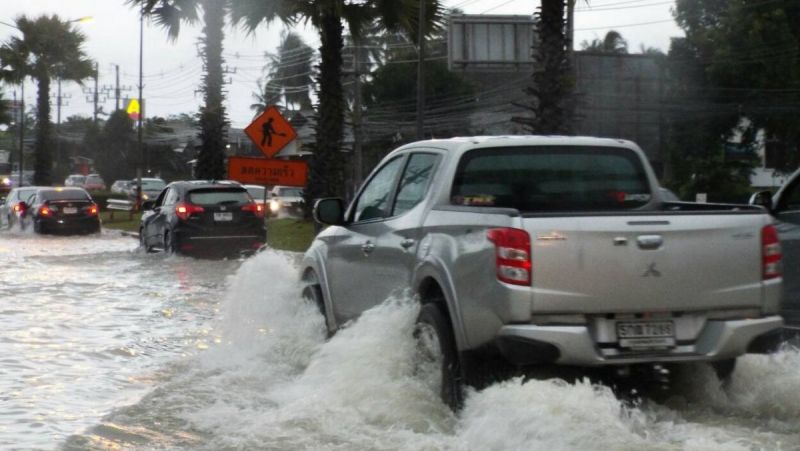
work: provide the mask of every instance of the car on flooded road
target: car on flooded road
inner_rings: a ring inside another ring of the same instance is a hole
[[[159,178],[142,178],[141,181],[142,200],[145,201],[157,199],[166,186],[166,182]],[[130,189],[128,193],[129,197],[135,199],[137,195],[138,184],[138,180],[135,179],[131,181]]]
[[[148,201],[143,204],[144,212],[142,216],[139,231],[141,247],[148,251],[158,248],[168,253],[219,255],[234,255],[259,249],[266,241],[263,206],[255,202],[244,187],[237,182],[204,180],[174,182],[168,185],[155,201]]]
[[[25,214],[25,210],[21,204],[26,201],[35,194],[39,187],[33,186],[28,187],[16,188],[12,189],[4,201],[0,205],[0,223],[3,227],[10,228],[21,220]]]
[[[275,186],[270,191],[268,203],[270,213],[275,216],[282,214],[295,215],[301,215],[305,202],[303,196],[303,188],[287,186]]]
[[[783,261],[784,298],[782,304],[781,311],[788,324],[800,328],[800,168],[792,174],[784,185],[773,195],[768,191],[764,191],[754,194],[750,200],[750,204],[759,205],[765,207],[773,217],[780,241]]]
[[[27,201],[23,201],[19,205],[25,212],[21,222],[23,229],[32,226],[35,233],[52,233],[69,234],[98,233],[102,229],[98,214],[99,210],[97,205],[85,189],[72,187],[40,188]]]

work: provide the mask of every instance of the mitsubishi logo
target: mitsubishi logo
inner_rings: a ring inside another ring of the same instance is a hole
[[[659,277],[661,276],[661,272],[656,269],[656,263],[654,262],[648,266],[646,271],[642,274],[642,277],[647,277],[651,276],[655,277]]]

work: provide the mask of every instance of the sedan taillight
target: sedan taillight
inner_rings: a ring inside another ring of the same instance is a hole
[[[530,285],[532,281],[531,271],[532,267],[530,235],[524,230],[511,228],[496,228],[487,230],[487,238],[495,244],[496,264],[496,272],[498,280],[507,283],[517,285]]]
[[[94,203],[93,202],[86,210],[88,215],[93,216],[97,215],[98,213],[98,206]]]
[[[265,213],[263,205],[253,202],[244,205],[241,209],[242,211],[253,212],[256,217],[263,218]]]
[[[182,220],[187,220],[192,214],[197,213],[201,213],[204,211],[203,207],[196,205],[188,203],[178,203],[175,207],[175,211],[177,216]]]
[[[781,263],[782,255],[781,248],[777,231],[773,225],[768,225],[763,227],[761,233],[762,255],[762,279],[767,280],[781,277]]]
[[[41,206],[38,212],[40,217],[41,216],[47,217],[52,215],[53,214],[53,210],[52,210],[46,206]]]

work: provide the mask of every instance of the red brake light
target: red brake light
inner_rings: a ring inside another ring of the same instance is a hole
[[[46,206],[42,206],[39,210],[39,215],[42,216],[49,216],[52,214],[52,210],[50,209]]]
[[[93,203],[88,207],[87,211],[89,215],[97,215],[98,213],[98,209],[97,205]]]
[[[260,218],[264,217],[265,212],[263,204],[254,203],[256,202],[252,202],[245,205],[241,208],[242,211],[246,211],[253,212],[255,216]]]
[[[182,220],[187,220],[192,214],[197,213],[201,213],[204,211],[203,207],[196,205],[188,203],[178,203],[175,207],[175,211],[178,217]]]
[[[22,206],[18,203],[14,205],[13,209],[15,213],[19,213],[23,211],[23,210]]]
[[[497,228],[487,230],[487,238],[494,243],[496,251],[496,273],[499,280],[506,283],[517,285],[530,285],[532,281],[531,271],[532,267],[530,236],[525,230],[510,228]]]
[[[768,225],[763,227],[761,233],[762,255],[762,279],[767,280],[781,277],[781,264],[782,254],[777,231],[773,225]]]

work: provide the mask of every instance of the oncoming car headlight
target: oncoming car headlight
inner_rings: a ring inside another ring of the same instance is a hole
[[[9,186],[12,184],[11,179],[7,177],[5,177],[1,179],[2,185]]]
[[[281,204],[279,200],[271,200],[270,203],[270,211],[274,213],[274,212],[278,212],[280,210]]]
[[[142,199],[145,200],[149,200],[149,196],[148,195],[143,193],[142,195]]]

